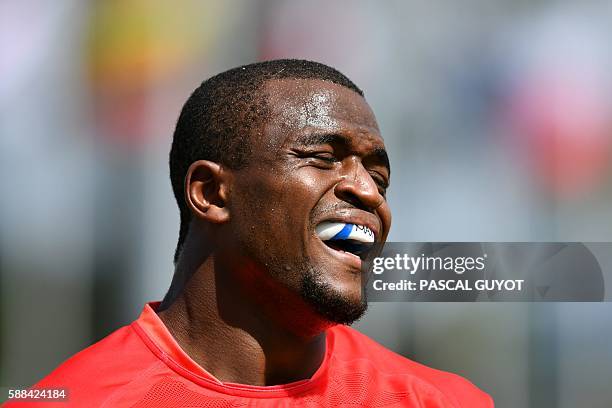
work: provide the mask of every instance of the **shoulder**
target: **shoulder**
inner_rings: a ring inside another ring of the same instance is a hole
[[[67,390],[70,406],[96,406],[100,404],[117,390],[130,383],[136,378],[158,367],[160,362],[142,341],[132,326],[126,326],[117,330],[108,336],[71,357],[36,384],[32,388],[59,388]]]
[[[119,369],[123,371],[129,371],[141,369],[141,363],[151,362],[155,361],[151,353],[130,325],[117,330],[106,337],[69,358],[41,381],[50,381],[54,379],[77,381],[82,381],[95,376],[114,373]]]
[[[332,357],[354,368],[360,366],[380,377],[376,382],[381,383],[380,378],[388,378],[387,385],[408,389],[414,392],[421,392],[436,398],[440,398],[448,402],[443,406],[466,407],[493,407],[493,401],[491,397],[466,379],[458,375],[428,367],[404,357],[388,349],[354,329],[344,326],[336,326],[328,332],[333,336],[334,348]]]

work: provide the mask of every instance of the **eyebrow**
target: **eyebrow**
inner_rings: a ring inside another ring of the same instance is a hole
[[[310,134],[300,138],[296,143],[302,146],[309,146],[327,144],[341,144],[347,146],[349,145],[349,140],[344,136],[339,134],[331,133],[315,134]]]
[[[337,144],[349,147],[351,143],[348,138],[340,134],[334,133],[315,133],[313,134],[305,135],[296,141],[298,145],[306,147],[307,146],[313,146],[327,144]],[[378,147],[373,150],[373,152],[367,156],[371,156],[377,158],[386,167],[390,175],[391,171],[389,157],[384,147]]]

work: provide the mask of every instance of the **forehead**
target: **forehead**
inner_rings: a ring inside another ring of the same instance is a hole
[[[377,123],[374,114],[364,98],[352,90],[340,85],[331,82],[314,79],[282,79],[268,81],[262,86],[266,96],[270,114],[266,126],[269,137],[281,130],[281,135],[276,135],[277,142],[282,142],[277,138],[282,135],[289,137],[294,133],[306,129],[316,131],[358,134],[363,136],[367,139],[381,139]]]

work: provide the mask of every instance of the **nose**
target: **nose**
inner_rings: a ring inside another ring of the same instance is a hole
[[[351,160],[348,164],[343,166],[343,172],[342,179],[336,185],[334,191],[337,197],[352,204],[358,208],[370,211],[375,210],[384,202],[384,198],[379,191],[378,187],[371,176],[362,164],[360,160],[356,158]]]

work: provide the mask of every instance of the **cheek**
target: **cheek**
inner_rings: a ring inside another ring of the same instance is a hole
[[[300,216],[304,222],[308,222],[313,209],[319,205],[322,198],[330,189],[328,181],[323,173],[325,170],[310,168],[306,168],[296,169],[291,176],[285,179],[285,183],[282,187],[281,199],[286,206],[288,211],[295,213],[300,212]],[[296,218],[299,215],[295,214]]]
[[[292,213],[299,209],[306,209],[310,210],[319,200],[325,189],[323,174],[324,170],[308,167],[277,170],[271,170],[285,175],[282,177],[278,177],[274,182],[256,186],[254,195],[258,196],[270,205],[274,206],[276,211],[283,212]]]
[[[305,171],[297,171],[291,177],[287,177],[276,193],[274,203],[271,204],[275,207],[275,213],[281,222],[286,222],[288,227],[292,227],[293,232],[303,231],[310,219],[311,212],[320,200],[322,187],[315,176]]]
[[[317,174],[320,170],[303,168],[287,170],[268,169],[268,174],[264,176],[253,175],[236,186],[232,201],[232,210],[235,215],[234,220],[241,236],[247,234],[259,241],[254,244],[260,247],[265,245],[269,249],[278,245],[279,240],[285,241],[285,246],[300,242],[310,218],[310,214],[320,199],[324,189]],[[275,172],[286,175],[283,177],[270,177]],[[273,237],[277,242],[272,242]]]

